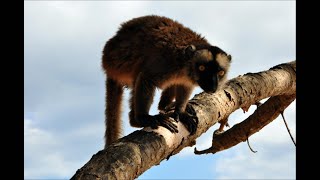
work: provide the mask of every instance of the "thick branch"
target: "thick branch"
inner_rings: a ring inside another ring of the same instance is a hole
[[[195,111],[199,121],[198,128],[195,134],[191,136],[184,126],[179,121],[178,126],[179,133],[173,134],[162,126],[155,130],[148,128],[136,131],[120,139],[112,144],[106,149],[100,151],[96,154],[80,169],[76,173],[71,179],[80,179],[84,180],[88,179],[134,179],[154,165],[158,165],[161,161],[181,151],[185,147],[195,145],[195,139],[205,132],[217,122],[226,118],[233,112],[239,108],[244,108],[249,106],[262,99],[273,96],[288,95],[293,95],[296,91],[296,73],[295,75],[296,64],[294,60],[293,62],[282,64],[274,67],[269,70],[258,73],[249,73],[230,80],[224,87],[212,94],[202,93],[195,96],[189,103]]]

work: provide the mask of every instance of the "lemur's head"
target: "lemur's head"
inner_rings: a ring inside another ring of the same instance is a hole
[[[230,66],[231,60],[231,56],[226,53],[218,47],[214,46],[210,46],[205,48],[198,49],[193,45],[189,45],[184,51],[189,54],[190,58],[191,72],[191,78],[198,83],[198,84],[204,91],[208,93],[212,93],[216,91],[219,86],[225,81],[227,77],[227,73]]]

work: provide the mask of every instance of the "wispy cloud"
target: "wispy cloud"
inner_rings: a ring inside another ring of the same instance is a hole
[[[69,177],[72,171],[77,168],[78,164],[84,162],[78,161],[69,161],[60,153],[64,151],[56,151],[56,149],[67,148],[62,139],[56,138],[55,135],[47,131],[37,128],[31,119],[24,119],[24,128],[25,156],[24,162],[25,166],[24,175],[26,179],[42,178],[64,178]]]
[[[243,143],[236,147],[231,151],[224,155],[219,157],[212,167],[213,172],[215,173],[218,179],[295,179],[296,163],[295,152],[295,148],[285,145],[276,144],[272,143],[262,144],[259,142],[254,143],[251,139],[251,146],[255,144],[253,148],[259,152],[253,154],[248,148],[246,143]]]
[[[88,126],[84,126],[79,129],[74,130],[70,129],[70,132],[58,134],[51,131],[51,130],[39,128],[35,122],[31,119],[24,119],[24,140],[25,160],[24,158],[25,169],[24,174],[26,179],[31,179],[38,178],[42,179],[51,178],[70,178],[80,166],[85,164],[94,152],[102,149],[101,143],[100,143],[91,139],[102,140],[96,132],[98,131],[102,131],[103,126],[99,124],[89,124]],[[95,151],[90,151],[86,146],[90,146]],[[82,154],[86,152],[87,155]]]

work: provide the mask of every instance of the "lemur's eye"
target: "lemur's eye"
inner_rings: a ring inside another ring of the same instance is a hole
[[[219,76],[223,76],[225,73],[225,71],[224,70],[220,70],[218,73]]]
[[[203,65],[201,65],[198,67],[200,71],[204,71],[205,70],[205,66]]]

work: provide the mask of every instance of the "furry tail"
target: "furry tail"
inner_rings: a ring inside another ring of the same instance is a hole
[[[107,77],[106,84],[106,96],[105,123],[106,127],[105,136],[105,148],[113,142],[120,138],[122,132],[121,115],[121,108],[122,102],[123,88],[120,84],[110,78]]]

